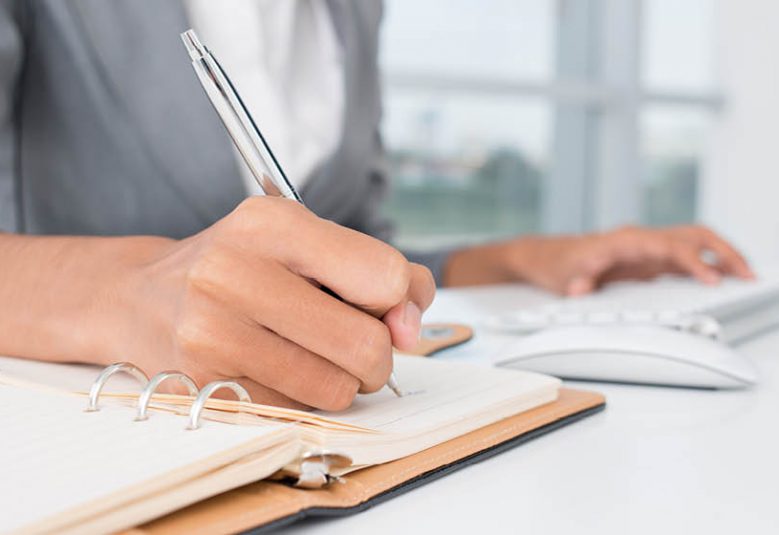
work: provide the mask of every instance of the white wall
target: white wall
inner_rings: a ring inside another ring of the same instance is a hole
[[[704,168],[700,202],[702,219],[732,239],[748,254],[755,259],[766,258],[779,259],[779,0],[716,0],[718,7],[717,51],[722,89],[726,100],[726,107],[716,122]]]

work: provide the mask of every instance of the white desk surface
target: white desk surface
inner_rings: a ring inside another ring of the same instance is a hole
[[[575,387],[599,390],[608,397],[605,411],[426,485],[359,514],[344,518],[307,520],[285,528],[278,533],[347,535],[353,533],[398,535],[408,533],[548,533],[552,534],[697,533],[779,533],[779,331],[764,336],[739,347],[758,367],[762,383],[748,391],[708,391],[585,383],[569,383]],[[460,321],[478,325],[479,316],[544,300],[543,294],[518,287],[503,287],[492,290],[441,291],[425,321]],[[512,339],[477,331],[475,340],[438,357],[485,362]]]

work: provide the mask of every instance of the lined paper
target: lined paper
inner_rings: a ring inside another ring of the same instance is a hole
[[[108,503],[107,498],[130,497],[133,488],[142,490],[160,482],[164,478],[192,476],[243,457],[252,449],[275,443],[288,436],[278,426],[252,427],[206,422],[199,430],[185,430],[186,418],[157,412],[146,421],[134,422],[134,411],[121,407],[104,406],[99,412],[86,413],[84,398],[0,385],[0,463],[2,470],[0,481],[0,532],[8,531],[90,502]]]

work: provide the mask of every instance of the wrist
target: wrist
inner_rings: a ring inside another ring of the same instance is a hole
[[[4,260],[0,270],[0,353],[43,360],[103,363],[119,359],[116,347],[123,316],[131,314],[131,294],[128,283],[135,266],[151,248],[148,240],[164,240],[159,238],[39,237],[4,235],[0,241],[0,255]]]
[[[469,247],[454,251],[449,257],[444,267],[443,278],[445,286],[464,286],[490,284],[496,284],[515,281],[518,262],[516,258],[515,244],[521,240],[512,240],[505,242],[498,242],[484,245]]]
[[[86,358],[91,362],[107,365],[122,360],[131,360],[140,365],[154,341],[165,340],[165,333],[159,328],[162,318],[169,313],[162,305],[167,297],[162,289],[158,288],[156,266],[170,252],[177,241],[165,238],[140,236],[115,239],[112,247],[105,251],[104,264],[97,288],[90,305],[90,324],[84,327],[82,344],[84,355],[80,358]]]
[[[539,242],[545,238],[535,236],[527,236],[520,238],[479,246],[461,249],[452,253],[444,268],[444,286],[460,286],[486,284],[495,284],[511,282],[533,282],[538,270],[536,258]]]

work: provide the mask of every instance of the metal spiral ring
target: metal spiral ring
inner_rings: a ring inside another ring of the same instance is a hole
[[[99,410],[98,405],[98,399],[103,388],[108,379],[113,375],[119,372],[125,372],[133,376],[145,385],[149,382],[148,376],[140,369],[134,365],[128,362],[119,362],[106,367],[100,374],[90,388],[88,404],[85,412],[94,412]]]
[[[148,419],[148,406],[154,393],[161,383],[172,378],[177,379],[186,386],[189,392],[190,396],[195,397],[198,395],[198,389],[196,383],[188,375],[175,371],[164,371],[155,375],[149,382],[139,397],[137,409],[136,421],[143,421]]]
[[[201,415],[207,401],[213,393],[222,388],[230,388],[238,397],[240,402],[251,402],[251,398],[247,391],[238,383],[234,381],[213,381],[201,389],[190,409],[189,422],[187,429],[198,429]]]

